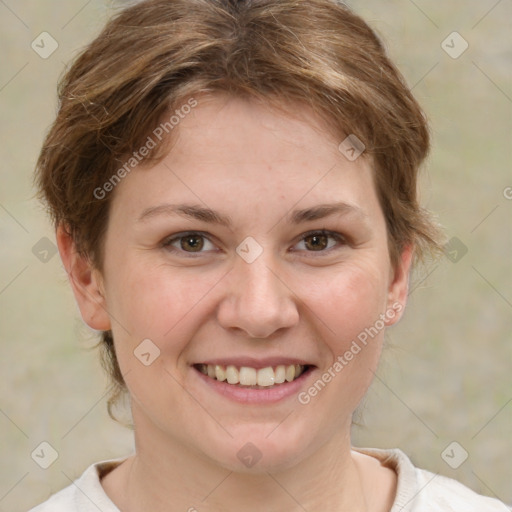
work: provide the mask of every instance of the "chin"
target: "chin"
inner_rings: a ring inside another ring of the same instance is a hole
[[[276,428],[275,424],[271,429],[267,428],[263,429],[248,428],[238,433],[226,443],[212,444],[211,445],[224,447],[222,451],[216,450],[213,454],[209,449],[205,454],[218,465],[230,471],[255,475],[284,471],[290,469],[307,457],[307,436],[298,432],[292,433],[283,427],[278,427],[272,433],[272,428]],[[282,428],[281,432],[277,432],[278,428]]]

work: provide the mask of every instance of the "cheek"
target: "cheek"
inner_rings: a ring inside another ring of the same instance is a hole
[[[325,279],[315,279],[316,284],[304,282],[305,290],[310,289],[309,293],[305,293],[305,301],[309,308],[315,313],[325,326],[322,333],[333,354],[338,355],[346,350],[352,341],[367,329],[373,326],[385,310],[387,294],[387,283],[384,277],[385,273],[375,265],[352,265],[337,273],[333,272],[326,275]]]
[[[349,271],[340,273],[325,281],[323,286],[310,295],[307,305],[321,321],[316,321],[316,326],[322,326],[317,335],[323,340],[323,366],[311,386],[298,396],[298,400],[301,406],[307,407],[313,416],[324,417],[326,403],[336,420],[329,427],[333,436],[336,428],[348,418],[357,407],[371,383],[380,358],[384,332],[384,323],[379,316],[385,312],[387,292],[384,274],[375,267],[354,267]]]
[[[222,272],[206,272],[200,275],[193,269],[181,269],[178,273],[175,268],[163,265],[151,266],[138,265],[134,262],[127,261],[112,274],[107,293],[109,311],[118,322],[113,321],[114,335],[121,339],[130,338],[135,345],[147,337],[163,348],[165,343],[169,344],[169,340],[173,340],[173,346],[168,348],[180,350],[179,341],[183,337],[175,335],[191,322],[199,310],[198,305],[207,298],[208,294],[222,280]]]
[[[205,272],[199,276],[196,269],[178,269],[163,265],[142,265],[127,260],[111,274],[107,289],[108,305],[111,316],[117,319],[112,322],[117,358],[131,396],[147,414],[161,409],[163,395],[170,405],[171,417],[164,413],[161,419],[154,417],[155,421],[171,421],[177,416],[185,418],[202,414],[195,402],[183,394],[181,368],[186,348],[200,326],[211,313],[211,306],[208,300],[209,294],[222,280],[223,272]],[[144,354],[150,354],[144,362]]]

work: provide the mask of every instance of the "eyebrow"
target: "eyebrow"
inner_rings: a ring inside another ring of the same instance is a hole
[[[190,218],[208,223],[222,225],[231,229],[232,221],[229,216],[223,215],[209,208],[191,204],[163,204],[145,209],[139,217],[137,222],[143,222],[157,216],[166,215],[178,215],[186,218]],[[291,224],[297,224],[320,219],[334,215],[355,215],[364,220],[367,216],[360,207],[344,202],[322,204],[303,209],[295,210],[285,216]]]

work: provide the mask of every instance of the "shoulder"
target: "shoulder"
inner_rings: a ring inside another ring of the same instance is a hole
[[[117,459],[113,460],[102,461],[89,466],[81,476],[70,485],[53,495],[46,501],[28,511],[31,512],[96,512],[100,510],[103,512],[119,512],[119,510],[111,501],[104,491],[100,481],[101,477],[119,465],[125,459]]]
[[[356,451],[375,457],[383,464],[394,469],[397,474],[397,486],[395,500],[390,512],[512,512],[510,508],[498,500],[485,496],[479,495],[456,480],[415,467],[411,461],[402,451],[397,449],[387,450],[366,448],[362,449],[357,448]]]
[[[70,512],[78,510],[74,502],[75,494],[72,484],[66,488],[55,494],[46,501],[29,510],[29,512],[59,512],[68,511]]]
[[[415,467],[415,472],[417,476],[417,481],[420,488],[424,487],[424,492],[418,495],[418,512],[425,510],[431,510],[434,503],[438,508],[435,510],[451,512],[457,512],[461,510],[465,512],[509,512],[512,510],[496,499],[480,495],[459,482],[453,479],[421,469]]]

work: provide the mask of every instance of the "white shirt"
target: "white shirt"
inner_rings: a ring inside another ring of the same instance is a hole
[[[357,448],[356,451],[375,457],[385,465],[394,469],[397,474],[397,490],[394,502],[390,512],[510,512],[512,509],[495,499],[479,495],[455,480],[414,467],[411,461],[401,450],[361,449]],[[104,475],[121,463],[123,459],[116,459],[93,464],[71,485],[62,490],[40,505],[28,512],[121,512],[106,494],[100,482],[100,475]]]

